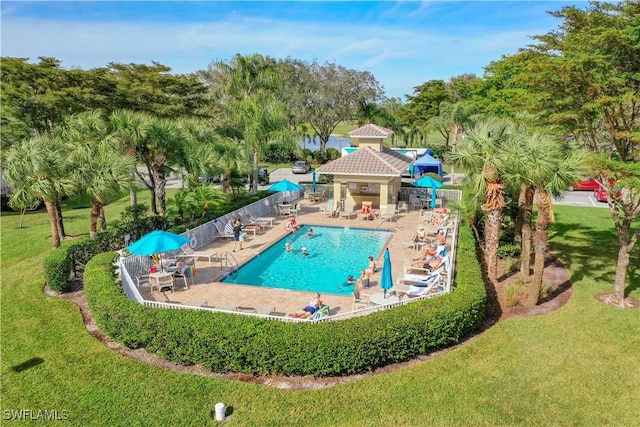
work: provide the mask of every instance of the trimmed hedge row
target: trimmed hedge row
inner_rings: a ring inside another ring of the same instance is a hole
[[[475,243],[470,229],[461,226],[458,246],[456,290],[448,294],[365,316],[333,322],[314,323],[290,323],[209,311],[157,309],[143,306],[128,299],[115,281],[112,263],[115,258],[115,253],[102,253],[89,262],[85,271],[85,292],[97,324],[113,338],[131,348],[145,347],[159,356],[180,364],[197,364],[216,372],[240,372],[257,375],[279,374],[290,375],[334,376],[363,373],[385,365],[410,359],[456,343],[480,327],[485,316],[486,294],[480,266],[477,260]]]

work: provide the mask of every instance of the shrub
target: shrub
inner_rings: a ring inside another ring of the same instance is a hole
[[[509,257],[517,257],[520,255],[521,249],[519,246],[511,244],[501,244],[498,248],[498,257],[502,259]]]
[[[316,323],[290,323],[202,310],[169,310],[146,307],[127,299],[120,285],[115,282],[112,264],[114,253],[99,254],[90,261],[85,272],[85,292],[98,326],[115,339],[132,348],[146,347],[158,355],[176,363],[201,365],[215,372],[241,372],[254,375],[266,375],[270,374],[327,376],[363,373],[388,364],[406,360],[456,343],[480,327],[484,318],[486,306],[486,295],[481,269],[477,259],[477,249],[469,227],[460,227],[455,291],[448,294],[365,316],[333,322]]]
[[[516,281],[509,284],[505,287],[503,295],[504,299],[505,305],[509,307],[514,307],[520,304],[524,296],[522,292],[526,290],[524,279],[519,278]]]
[[[553,288],[551,284],[545,281],[543,281],[540,288],[538,300],[539,303],[544,302],[549,297],[551,293]]]
[[[52,289],[58,291],[69,291],[69,280],[72,268],[72,263],[68,247],[62,246],[61,247],[48,253],[44,260],[45,275],[47,285]]]
[[[519,260],[514,258],[510,256],[507,256],[505,260],[504,268],[507,273],[512,273],[518,270],[519,268]]]

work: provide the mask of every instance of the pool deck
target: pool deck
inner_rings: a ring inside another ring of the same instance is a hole
[[[264,288],[254,286],[222,283],[218,281],[227,273],[215,261],[211,267],[207,260],[196,260],[196,275],[190,279],[194,282],[186,289],[181,278],[175,280],[174,292],[151,291],[145,285],[139,289],[144,299],[154,301],[185,303],[230,310],[234,307],[272,307],[280,315],[289,315],[306,306],[315,293],[299,291]],[[416,210],[396,215],[397,223],[379,219],[368,221],[360,219],[334,218],[328,217],[320,210],[326,206],[326,202],[312,202],[300,199],[301,211],[297,218],[298,223],[305,225],[353,227],[377,229],[386,229],[394,231],[388,243],[376,258],[376,265],[380,271],[383,263],[382,258],[385,247],[389,248],[394,282],[403,271],[403,259],[418,257],[419,253],[408,247],[403,247],[402,243],[408,241],[416,230],[420,212]],[[197,250],[217,253],[218,257],[230,251],[240,266],[287,234],[284,229],[288,217],[276,219],[273,227],[267,227],[259,234],[248,233],[248,241],[243,242],[243,249],[232,253],[233,241],[221,238]],[[322,294],[323,303],[329,305],[331,315],[353,311],[353,297],[328,294]],[[362,291],[363,297],[383,291],[379,285],[381,272],[379,271],[371,276],[370,288]],[[363,265],[367,263],[366,257],[370,254],[363,254]]]

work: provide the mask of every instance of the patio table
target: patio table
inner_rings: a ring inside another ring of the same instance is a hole
[[[380,305],[392,304],[395,303],[400,302],[400,300],[397,294],[392,295],[388,295],[387,298],[384,298],[384,292],[381,292],[370,295],[370,301],[375,304]],[[389,292],[386,293],[389,294]]]

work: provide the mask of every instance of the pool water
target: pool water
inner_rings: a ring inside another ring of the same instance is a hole
[[[357,279],[363,269],[368,268],[368,256],[372,256],[376,259],[391,235],[390,231],[355,228],[312,226],[301,226],[301,231],[286,236],[244,265],[235,273],[226,277],[222,282],[243,284],[275,288],[343,295],[353,294],[354,285],[347,285],[347,276],[352,275]],[[307,237],[306,234],[310,227],[315,231],[315,237]],[[291,253],[285,250],[285,243],[290,243],[292,248]],[[304,256],[301,251],[304,246],[308,250],[308,255]]]

